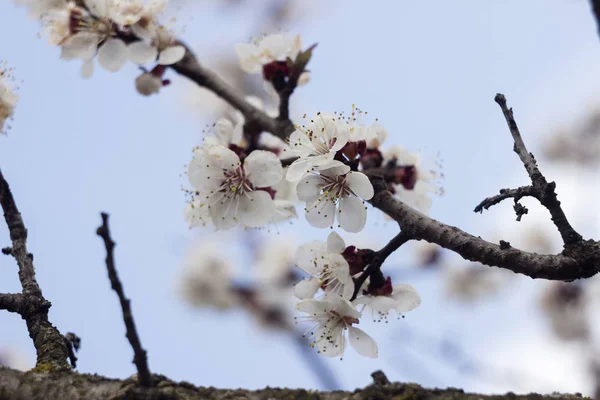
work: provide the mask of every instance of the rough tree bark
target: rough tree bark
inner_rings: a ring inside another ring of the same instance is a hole
[[[352,392],[342,391],[325,392],[294,389],[267,388],[255,391],[240,389],[219,389],[211,387],[198,387],[186,382],[175,383],[163,376],[153,375],[156,387],[148,389],[139,387],[136,379],[132,378],[124,380],[111,379],[96,375],[80,374],[73,372],[34,373],[17,371],[0,367],[0,400],[46,400],[50,399],[71,400],[110,400],[138,399],[142,400],[235,399],[269,400],[274,399],[298,400],[309,399],[335,400],[350,399],[387,399],[406,400],[417,399],[448,400],[452,399],[479,400],[538,400],[547,399],[560,400],[585,399],[581,394],[553,394],[545,396],[534,394],[517,395],[510,393],[499,395],[486,395],[467,393],[460,389],[453,388],[443,389],[428,389],[416,384],[390,383],[382,372],[378,371],[372,374],[375,383]]]

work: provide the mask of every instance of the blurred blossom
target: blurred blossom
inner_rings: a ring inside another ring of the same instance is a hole
[[[569,162],[584,166],[595,164],[600,160],[600,109],[596,109],[592,111],[577,124],[574,124],[566,129],[560,129],[549,137],[544,144],[543,151],[543,155],[551,160]]]
[[[419,241],[415,247],[416,257],[418,261],[418,266],[426,268],[435,268],[441,266],[443,251],[438,245],[423,241]]]
[[[486,266],[481,264],[469,266],[465,268],[447,268],[444,279],[447,285],[446,289],[448,296],[462,301],[471,302],[478,300],[484,297],[496,294],[505,286],[509,278],[506,271]]]
[[[232,307],[237,301],[236,296],[233,290],[233,276],[232,267],[225,254],[222,253],[220,244],[202,238],[203,241],[194,246],[184,263],[184,269],[180,280],[181,296],[186,303],[194,307],[202,307],[211,306],[223,310]]]
[[[291,242],[285,240],[277,237],[277,240],[265,240],[258,253],[255,265],[255,274],[260,286],[287,286],[289,290],[291,282],[290,277],[293,276],[294,266],[294,262],[293,257],[295,249]]]
[[[589,329],[587,313],[587,306],[588,302],[582,285],[578,283],[572,283],[554,282],[548,285],[541,298],[541,306],[547,317],[551,325],[553,332],[561,339],[569,341],[576,340],[587,341],[589,338]]]

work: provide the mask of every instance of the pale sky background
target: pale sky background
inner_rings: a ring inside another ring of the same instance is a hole
[[[173,84],[156,97],[142,99],[132,87],[137,71],[131,64],[115,75],[99,70],[89,82],[79,78],[79,63],[59,60],[59,51],[37,37],[38,23],[27,18],[26,11],[5,0],[0,5],[0,59],[7,59],[23,82],[12,132],[0,140],[0,167],[11,185],[29,232],[29,250],[34,253],[39,283],[52,306],[49,319],[64,333],[73,331],[83,338],[78,371],[123,378],[135,372],[116,297],[106,277],[104,246],[95,234],[102,210],[110,213],[118,269],[133,306],[136,321],[153,372],[200,385],[254,388],[269,386],[319,388],[319,383],[298,354],[292,338],[263,330],[246,314],[191,310],[181,304],[175,288],[182,259],[195,238],[182,219],[182,173],[205,124],[214,122],[187,104],[194,84],[169,72]],[[320,43],[310,64],[313,80],[292,99],[293,115],[349,109],[353,102],[384,123],[391,134],[386,144],[397,144],[443,158],[445,196],[435,199],[431,216],[491,240],[498,235],[520,248],[521,232],[541,217],[553,236],[557,236],[542,211],[516,224],[509,203],[478,216],[472,207],[501,188],[527,184],[527,176],[512,149],[512,141],[493,95],[505,93],[531,151],[539,150],[542,137],[558,126],[567,126],[597,105],[600,91],[600,45],[588,4],[585,0],[427,1],[313,1],[301,22],[281,29],[302,34],[305,44]],[[538,296],[544,283],[517,276],[505,291],[478,304],[465,306],[445,297],[442,274],[413,272],[413,247],[404,247],[384,267],[419,290],[424,304],[401,320],[379,327],[365,320],[360,325],[380,343],[380,358],[371,361],[349,351],[344,360],[325,360],[347,390],[371,383],[370,372],[382,368],[391,380],[418,382],[425,386],[451,386],[483,392],[571,391],[591,395],[592,386],[580,348],[555,340],[538,309]],[[207,2],[189,2],[177,13],[185,25],[184,38],[199,55],[233,51],[234,44],[255,35],[247,7],[226,15]],[[599,236],[597,202],[596,176],[562,168],[550,168],[542,162],[576,228],[586,237]],[[21,317],[4,312],[0,314],[0,346],[20,355],[26,368],[36,362],[32,344]],[[395,234],[394,224],[384,224],[383,216],[371,211],[366,231],[358,235],[342,234],[347,243],[369,240],[377,249]],[[291,236],[299,243],[315,238],[324,240],[329,231],[313,229],[302,221],[281,228],[281,234],[261,232],[266,241]],[[479,375],[452,363],[437,343],[454,342],[478,363]],[[20,291],[14,259],[0,256],[0,292]],[[232,231],[220,236],[223,252],[231,252],[237,235]],[[9,245],[8,229],[1,227],[0,246]]]

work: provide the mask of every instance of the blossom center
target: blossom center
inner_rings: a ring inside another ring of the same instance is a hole
[[[236,169],[232,171],[225,171],[224,176],[225,178],[219,190],[219,191],[223,192],[226,197],[238,197],[246,194],[253,191],[254,189],[247,176],[242,165]]]

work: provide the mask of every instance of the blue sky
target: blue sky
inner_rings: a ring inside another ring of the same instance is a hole
[[[52,302],[51,320],[62,332],[73,331],[83,338],[78,371],[121,377],[135,373],[117,302],[106,277],[103,245],[95,233],[101,210],[110,213],[119,271],[133,305],[136,320],[153,371],[201,385],[255,388],[270,386],[318,388],[318,382],[298,355],[291,338],[261,329],[245,314],[189,310],[177,299],[176,284],[182,258],[198,234],[189,232],[183,220],[182,173],[204,125],[211,122],[202,109],[192,110],[184,99],[197,95],[188,81],[169,73],[174,83],[158,96],[142,99],[132,87],[137,71],[131,64],[115,75],[99,70],[89,82],[79,78],[79,64],[58,59],[58,50],[37,37],[38,23],[27,18],[25,10],[5,1],[0,4],[0,58],[8,60],[23,83],[12,132],[0,140],[0,166],[12,187],[30,234],[29,242],[44,295]],[[471,211],[479,201],[501,188],[525,185],[527,177],[512,150],[511,139],[493,96],[504,92],[532,152],[540,148],[541,138],[558,125],[568,124],[596,105],[600,89],[600,46],[586,0],[478,1],[403,1],[391,2],[310,2],[304,18],[283,30],[301,33],[305,43],[320,43],[311,62],[312,81],[292,99],[293,115],[348,109],[353,102],[380,120],[391,134],[387,141],[443,158],[445,196],[435,199],[432,216],[486,238],[500,229],[510,242],[526,226],[514,223],[509,204],[479,216]],[[370,383],[370,372],[382,368],[392,380],[415,381],[427,386],[460,386],[473,391],[589,391],[577,348],[554,341],[537,310],[536,294],[544,283],[517,276],[507,292],[471,307],[453,303],[444,296],[441,275],[411,273],[412,246],[396,253],[388,266],[420,291],[424,304],[401,321],[393,321],[382,329],[366,322],[366,330],[380,342],[380,359],[370,361],[351,354],[343,360],[326,360],[347,390]],[[184,38],[200,55],[233,51],[234,44],[256,34],[247,7],[226,15],[207,2],[185,4],[178,14],[185,25]],[[511,366],[535,375],[543,365],[545,373],[515,388],[511,380],[467,376],[431,350],[424,337],[449,338],[496,369]],[[33,347],[19,316],[0,313],[0,346],[17,350],[32,365],[34,361]],[[364,234],[343,236],[347,243],[368,239],[380,248],[394,235],[394,226],[372,211]],[[13,292],[20,290],[14,260],[4,256],[0,260],[0,291]],[[328,233],[299,222],[280,231],[300,241],[325,238]],[[599,234],[597,224],[584,224],[586,215],[581,212],[574,217],[585,237]],[[235,246],[236,233],[220,234],[223,252]],[[0,228],[0,245],[8,245],[8,231]],[[268,240],[278,240],[275,233],[260,232]],[[568,376],[553,364],[570,366]],[[577,196],[567,195],[566,204],[576,204]],[[568,184],[576,177],[564,173],[561,177]]]

